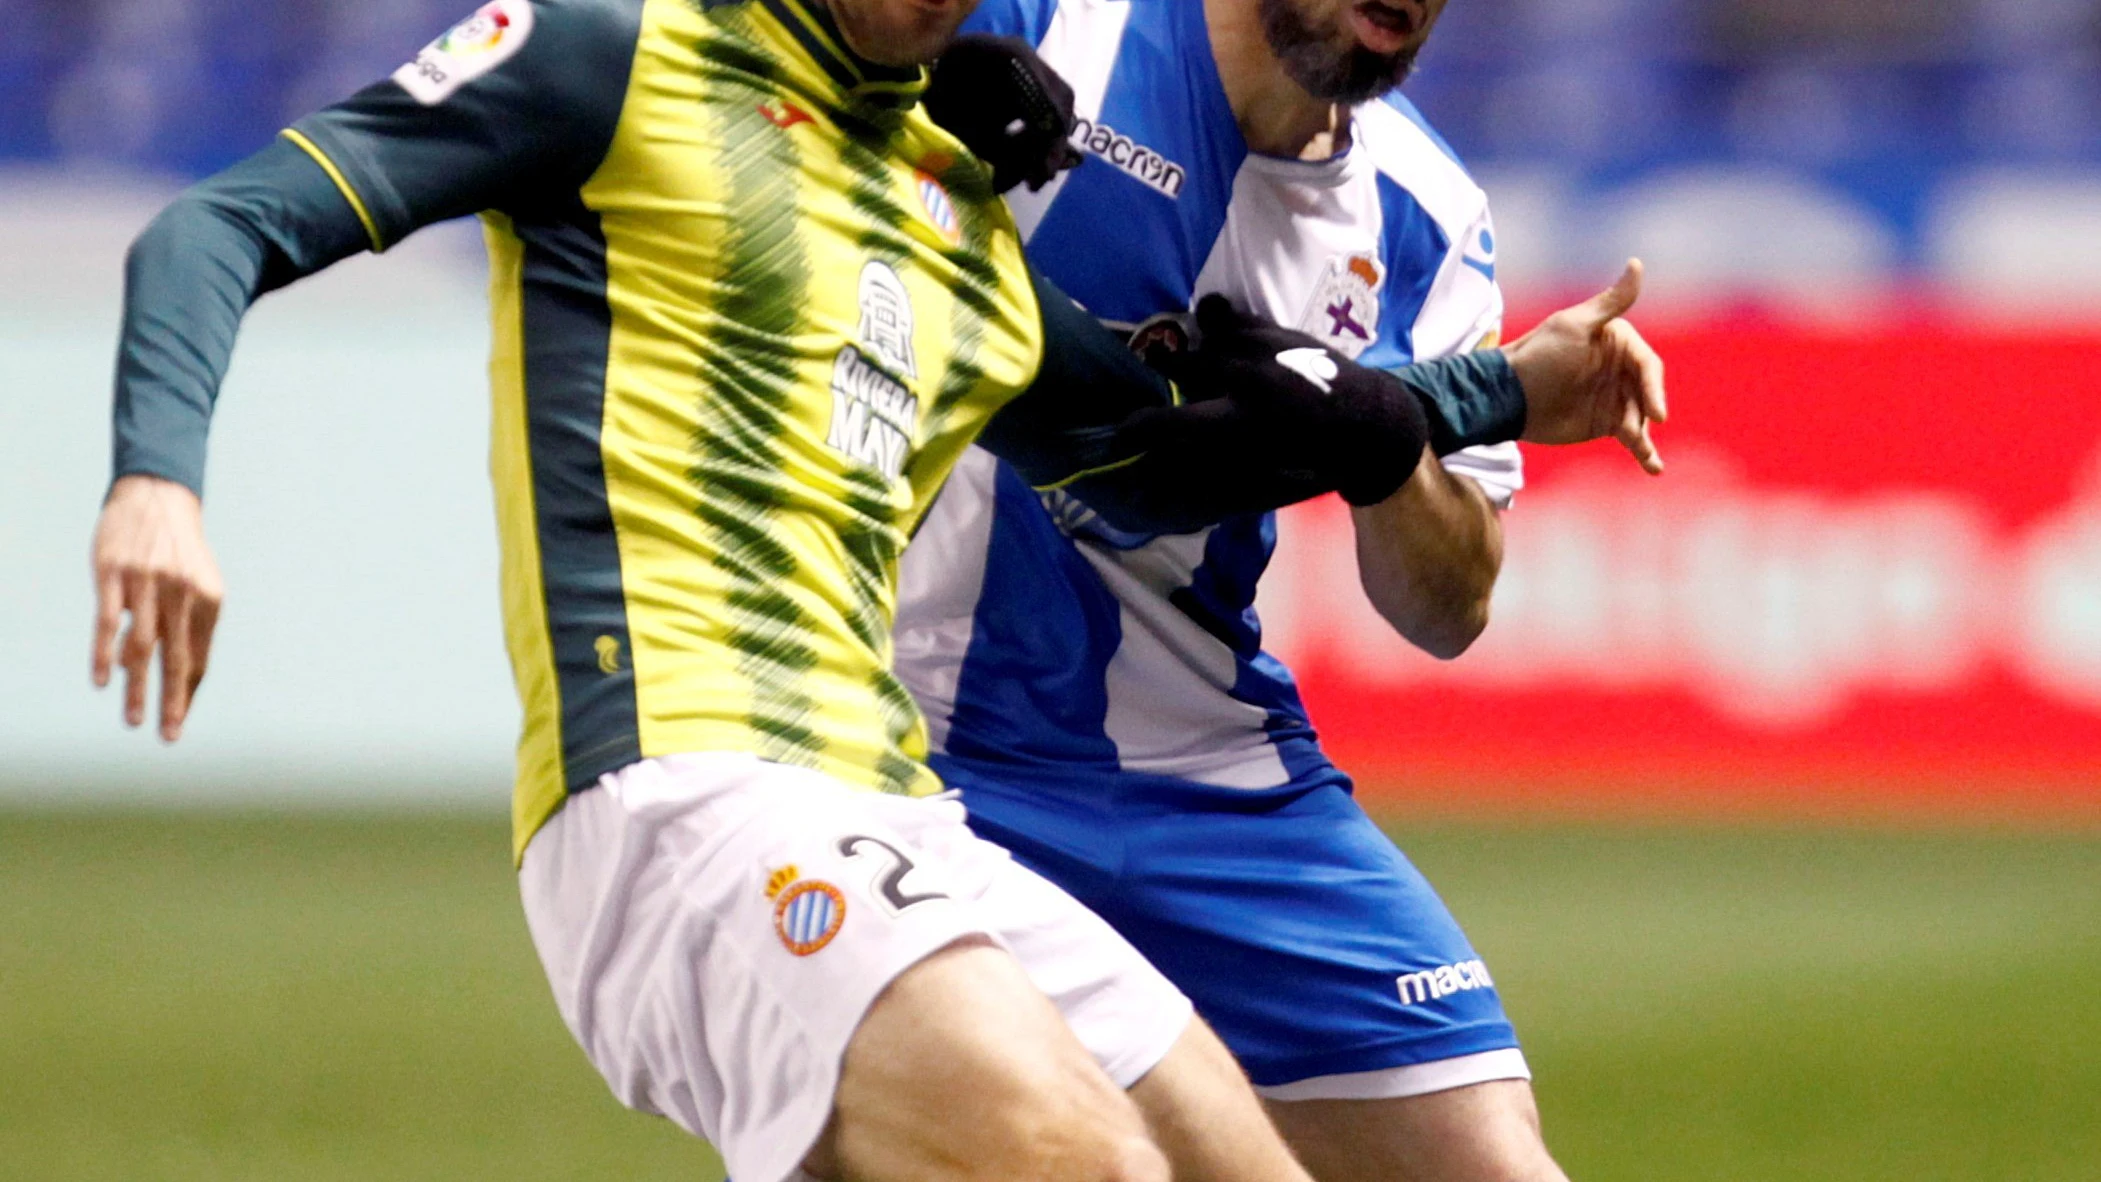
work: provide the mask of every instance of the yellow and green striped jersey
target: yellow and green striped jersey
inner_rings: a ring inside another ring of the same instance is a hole
[[[996,409],[1030,383],[1040,363],[1042,322],[1014,228],[984,169],[915,106],[924,72],[884,69],[854,57],[821,11],[794,0],[498,0],[386,83],[299,123],[285,135],[339,184],[378,249],[439,216],[482,211],[492,262],[494,445],[507,641],[525,713],[515,808],[517,851],[572,790],[641,757],[692,751],[744,751],[887,792],[934,792],[921,717],[891,669],[890,627],[898,555],[959,453]]]
[[[525,712],[515,809],[517,854],[569,794],[644,756],[730,750],[811,767],[875,791],[928,793],[924,723],[891,670],[890,630],[899,552],[963,448],[975,437],[1036,488],[1066,487],[1122,530],[1179,531],[1333,488],[1294,466],[1268,473],[1248,446],[1280,412],[1274,398],[1176,408],[1173,388],[1027,265],[986,169],[917,109],[924,75],[858,60],[809,0],[492,0],[385,82],[296,124],[267,149],[186,191],[140,237],[130,253],[114,406],[115,472],[175,480],[202,494],[208,427],[242,316],[258,296],[444,218],[481,213],[492,254],[494,446],[508,643]],[[1421,375],[1415,396],[1490,440],[1514,436],[1525,402],[1508,365]]]

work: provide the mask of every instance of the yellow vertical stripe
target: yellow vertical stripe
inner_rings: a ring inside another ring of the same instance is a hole
[[[534,455],[524,360],[527,246],[501,217],[488,218],[495,320],[493,474],[499,493],[507,640],[526,717],[515,806],[517,850],[567,799],[572,771],[587,778],[607,767],[563,765],[565,750],[585,764],[613,744],[649,757],[695,751],[742,751],[813,766],[848,783],[888,791],[933,792],[923,721],[895,689],[887,624],[894,607],[895,569],[880,569],[977,429],[1040,365],[1040,318],[1011,222],[999,202],[973,198],[958,213],[970,255],[991,261],[1001,281],[981,292],[994,306],[958,299],[958,288],[983,282],[961,265],[947,225],[922,192],[921,168],[961,149],[920,114],[910,115],[875,169],[824,114],[782,127],[767,115],[789,84],[734,66],[753,52],[778,61],[800,97],[829,85],[775,16],[756,8],[648,0],[618,130],[605,157],[578,193],[603,244],[608,325],[596,439],[626,621],[626,659],[636,701],[631,748],[580,715],[564,719],[552,624],[569,625],[565,600],[548,600],[543,561],[575,562],[577,554],[541,554],[540,516],[571,507],[535,503],[535,466],[568,463],[552,451]],[[897,363],[912,403],[902,478],[870,481],[876,462],[850,450],[854,392],[832,384],[867,315],[859,276],[877,262],[902,292],[914,361]],[[869,201],[894,208],[895,225],[870,226]],[[764,340],[726,315],[764,323]]]
[[[529,440],[523,348],[523,246],[505,216],[483,214],[491,269],[492,344],[490,374],[492,395],[491,472],[495,486],[501,551],[501,579],[507,646],[525,719],[517,754],[517,782],[513,803],[514,858],[522,861],[527,841],[566,798],[559,690],[543,580]]]

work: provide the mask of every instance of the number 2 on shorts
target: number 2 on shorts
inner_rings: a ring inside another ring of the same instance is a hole
[[[873,885],[880,901],[894,915],[920,903],[949,897],[938,890],[907,895],[902,887],[903,879],[916,868],[916,864],[905,854],[886,840],[869,835],[850,835],[839,840],[837,848],[842,857],[858,858],[870,852],[867,847],[874,846],[887,855],[888,866],[874,881]]]

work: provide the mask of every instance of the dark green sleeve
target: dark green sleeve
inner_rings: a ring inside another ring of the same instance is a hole
[[[1044,326],[1045,357],[1034,383],[990,421],[979,441],[1038,490],[1059,489],[1080,500],[1120,531],[1139,534],[1184,533],[1242,514],[1269,511],[1343,487],[1331,466],[1286,458],[1273,431],[1276,423],[1216,390],[1189,389],[1187,406],[1172,385],[1145,365],[1122,341],[1031,268]],[[1392,372],[1423,409],[1432,450],[1438,455],[1518,437],[1525,421],[1524,395],[1504,353],[1491,351],[1417,364]],[[1419,444],[1408,455],[1392,457],[1397,484],[1421,455]]]
[[[257,297],[370,246],[364,225],[326,173],[300,149],[283,140],[188,191],[162,212],[133,245],[127,258],[124,315],[118,351],[113,411],[114,477],[139,474],[163,477],[202,493],[208,424],[242,316]]]
[[[1127,345],[1122,335],[1104,326],[1031,267],[1042,316],[1045,342],[1043,362],[1032,385],[994,417],[977,441],[1040,491],[1059,490],[1077,498],[1119,531],[1152,535],[1193,531],[1238,513],[1267,510],[1328,491],[1300,473],[1261,471],[1246,442],[1245,418],[1224,398],[1184,407],[1174,385],[1146,365]]]
[[[1135,457],[1123,427],[1143,410],[1170,407],[1177,401],[1173,386],[1128,349],[1121,336],[1095,319],[1031,266],[1029,272],[1042,314],[1044,357],[1032,385],[992,418],[977,441],[1016,469],[1034,488],[1064,487],[1092,472],[1129,462]]]
[[[597,168],[613,139],[631,72],[644,0],[503,0],[486,6],[474,20],[487,20],[492,10],[508,9],[519,14],[511,29],[529,26],[515,46],[446,54],[441,46],[462,34],[456,28],[390,79],[294,124],[290,132],[312,144],[340,171],[373,222],[381,250],[427,224],[493,209],[526,215],[575,205],[577,190]],[[454,74],[446,83],[430,84],[428,75]],[[491,69],[476,62],[497,56],[502,63]]]
[[[1466,448],[1515,440],[1522,435],[1528,413],[1524,393],[1506,353],[1499,349],[1489,349],[1407,366],[1392,371],[1424,404],[1430,428],[1430,448],[1441,458]]]
[[[125,303],[114,390],[114,475],[148,474],[171,479],[201,493],[209,422],[242,316],[258,297],[366,249],[385,249],[426,224],[487,209],[527,212],[568,207],[612,140],[637,34],[640,0],[502,0],[483,9],[531,13],[517,23],[528,31],[500,63],[425,104],[391,79],[299,122],[265,150],[181,194],[140,236],[127,258]]]

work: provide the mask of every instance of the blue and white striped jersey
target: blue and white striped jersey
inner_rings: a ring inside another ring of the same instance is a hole
[[[1495,279],[1495,241],[1484,194],[1413,107],[1397,95],[1356,108],[1346,152],[1318,163],[1259,156],[1246,148],[1215,69],[1201,4],[1193,0],[984,0],[971,27],[1026,38],[1074,85],[1084,163],[1040,192],[1011,198],[1032,262],[1103,320],[1134,323],[1213,293],[1319,336],[1368,365],[1397,366],[1495,343],[1504,307]],[[1121,536],[1062,494],[1040,495],[989,455],[974,449],[958,467],[904,558],[896,632],[898,670],[927,712],[936,757],[1051,775],[1144,773],[1226,788],[1266,788],[1338,775],[1320,751],[1289,670],[1263,651],[1254,594],[1275,542],[1273,515],[1239,517],[1194,535]],[[1464,452],[1446,460],[1504,505],[1523,483],[1515,444]]]

